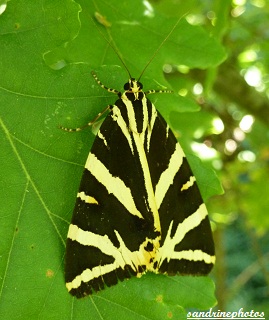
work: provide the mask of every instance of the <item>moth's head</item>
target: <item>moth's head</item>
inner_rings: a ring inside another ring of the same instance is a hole
[[[127,83],[124,85],[124,89],[125,91],[135,93],[140,92],[143,88],[143,87],[142,83],[139,82],[133,78],[132,78],[130,79],[129,79],[128,83]]]

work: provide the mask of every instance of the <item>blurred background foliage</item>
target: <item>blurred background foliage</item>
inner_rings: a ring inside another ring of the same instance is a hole
[[[189,22],[201,26],[221,42],[226,49],[227,59],[216,68],[204,70],[190,70],[184,66],[165,66],[166,76],[182,96],[194,96],[201,107],[201,112],[190,116],[183,114],[182,123],[197,121],[197,130],[193,132],[194,142],[191,146],[193,151],[197,152],[200,158],[211,163],[222,182],[225,193],[212,199],[208,203],[210,215],[213,221],[217,255],[217,263],[214,273],[218,303],[216,308],[221,310],[252,309],[269,312],[269,233],[269,103],[268,99],[269,89],[268,75],[269,61],[269,2],[264,0],[202,1],[192,0],[187,2],[181,1],[165,0],[161,1],[151,1],[157,9],[170,15],[181,10]],[[207,122],[211,123],[210,130]]]

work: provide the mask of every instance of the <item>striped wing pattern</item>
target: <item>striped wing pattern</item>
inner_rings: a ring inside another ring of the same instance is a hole
[[[100,290],[134,275],[139,276],[148,270],[157,273],[203,275],[209,273],[215,261],[213,240],[206,208],[201,197],[197,184],[181,148],[174,135],[165,121],[146,96],[143,91],[134,92],[129,90],[122,95],[111,108],[111,112],[104,121],[97,135],[86,163],[67,239],[65,276],[68,291],[79,298]]]

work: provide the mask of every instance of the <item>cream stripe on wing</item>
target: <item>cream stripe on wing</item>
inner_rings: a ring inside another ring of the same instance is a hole
[[[118,239],[120,245],[119,248],[114,246],[113,244],[106,235],[104,236],[98,235],[88,231],[85,231],[76,226],[71,224],[69,228],[68,237],[70,239],[76,241],[85,246],[92,246],[100,249],[105,255],[112,256],[115,260],[112,264],[100,265],[95,267],[91,269],[87,268],[81,274],[76,276],[72,281],[66,284],[68,291],[78,288],[82,282],[88,282],[94,279],[104,275],[119,268],[124,269],[127,264],[137,273],[140,266],[145,266],[146,268],[150,265],[151,253],[144,250],[145,245],[148,241],[148,238],[140,245],[138,251],[130,251],[126,246],[122,238],[119,233],[115,229],[114,231]]]
[[[157,112],[153,104],[152,107],[152,113],[151,120],[148,127],[147,144],[147,149],[148,153],[150,149],[151,136],[152,132],[155,122],[157,116]]]
[[[189,188],[193,186],[196,180],[197,179],[193,176],[190,176],[189,180],[183,185],[180,191],[188,190]]]
[[[132,152],[133,154],[134,152],[131,137],[128,127],[122,116],[119,108],[115,105],[113,107],[111,116],[114,121],[116,121],[126,139]]]
[[[179,260],[183,259],[191,261],[203,261],[208,264],[215,264],[216,257],[214,256],[212,256],[206,253],[201,250],[183,250],[185,251],[176,252],[174,251],[171,257],[172,259],[176,259]]]
[[[152,213],[154,221],[154,227],[156,231],[161,231],[160,220],[152,183],[151,176],[148,164],[145,148],[145,133],[149,126],[148,121],[148,114],[147,99],[144,97],[142,101],[143,115],[144,115],[143,120],[143,128],[140,134],[137,131],[137,123],[135,117],[135,113],[134,113],[132,105],[129,104],[132,102],[124,102],[128,108],[128,114],[129,120],[131,124],[132,134],[138,155],[143,174],[146,193],[145,198],[145,203],[147,207],[148,211]]]
[[[165,171],[163,171],[158,182],[156,186],[155,195],[155,196],[157,203],[157,208],[159,209],[166,194],[169,188],[173,183],[174,178],[183,162],[183,158],[185,157],[184,153],[182,149],[178,143],[176,143],[176,147],[174,152],[171,156],[168,167]]]
[[[107,147],[108,147],[108,146],[107,142],[105,138],[101,132],[100,129],[97,134],[98,137],[102,140],[103,140],[104,145]]]
[[[180,243],[188,232],[198,226],[208,215],[206,207],[204,203],[202,203],[197,210],[193,214],[186,218],[183,222],[178,224],[176,231],[173,237],[171,235],[173,225],[173,221],[171,221],[165,240],[162,246],[157,253],[156,259],[159,263],[160,266],[165,259],[169,260],[177,256],[181,255],[175,251],[175,246]],[[207,264],[208,258],[206,252],[202,258]],[[188,260],[193,260],[193,254],[188,254],[189,258]]]
[[[113,194],[124,206],[131,214],[139,217],[140,218],[144,219],[143,217],[136,207],[131,191],[119,177],[115,177],[111,175],[111,174],[104,164],[100,161],[98,159],[94,154],[90,153],[87,160],[85,167],[107,190],[109,194]]]
[[[77,198],[79,198],[86,203],[93,204],[97,204],[97,205],[99,204],[97,200],[94,197],[86,195],[84,191],[81,192],[80,191],[77,195]]]
[[[139,265],[147,265],[149,262],[151,256],[150,253],[144,250],[145,243],[149,241],[147,238],[139,247],[139,251],[130,251],[126,246],[121,236],[117,230],[114,230],[114,234],[115,233],[120,245],[119,247],[115,247],[114,245],[107,235],[99,235],[94,233],[90,231],[86,231],[73,224],[70,224],[68,234],[68,238],[79,243],[84,246],[96,247],[106,255],[111,256],[115,259],[114,265],[115,263],[116,268],[120,267],[124,270],[125,265],[128,264],[136,271]]]
[[[155,230],[161,231],[160,220],[156,201],[152,184],[152,182],[147,159],[145,152],[144,145],[144,135],[139,135],[135,133],[133,135],[135,144],[137,149],[138,155],[142,169],[143,172],[145,188],[147,193],[147,199],[144,200],[146,201],[147,200],[149,206],[148,210],[152,212],[154,221],[154,224]]]
[[[107,235],[102,236],[89,231],[86,231],[73,224],[70,224],[67,237],[72,240],[77,242],[85,246],[93,246],[100,249],[104,254],[112,256],[114,256],[119,262],[120,260],[121,255],[119,251],[113,244]]]

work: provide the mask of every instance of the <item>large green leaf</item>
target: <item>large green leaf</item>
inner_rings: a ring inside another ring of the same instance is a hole
[[[69,134],[58,129],[59,124],[72,127],[84,124],[95,117],[100,110],[115,101],[115,97],[96,85],[89,72],[96,69],[105,84],[120,89],[127,77],[125,71],[112,65],[121,64],[90,19],[97,10],[113,23],[106,37],[111,37],[132,73],[138,75],[176,21],[159,16],[150,17],[143,15],[144,9],[140,1],[124,2],[118,7],[118,1],[98,2],[98,9],[90,2],[81,2],[82,12],[79,5],[73,1],[36,1],[25,4],[25,1],[9,1],[4,13],[0,17],[0,75],[0,132],[1,136],[0,165],[1,222],[0,227],[0,319],[115,319],[164,319],[173,316],[178,319],[186,317],[184,308],[195,307],[203,309],[208,308],[215,304],[212,281],[208,278],[170,277],[148,274],[139,279],[131,279],[86,299],[76,300],[68,294],[64,284],[63,266],[66,235],[83,167],[94,137],[90,130]],[[143,77],[145,86],[149,89],[158,87],[158,83],[168,85],[162,77],[161,66],[165,63],[182,63],[194,67],[204,68],[218,64],[225,57],[222,48],[200,28],[189,25],[182,19],[171,37],[156,56]],[[162,107],[166,117],[173,110],[184,111],[184,99],[172,98],[172,105]],[[186,102],[190,110],[197,110],[193,103]],[[118,68],[122,76],[116,77],[114,72]],[[158,96],[152,98],[158,107]],[[100,29],[105,32],[101,24]]]

